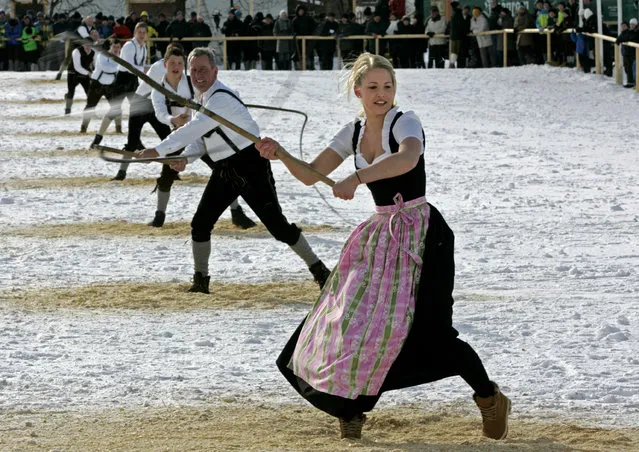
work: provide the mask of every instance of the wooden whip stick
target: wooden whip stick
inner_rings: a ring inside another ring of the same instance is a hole
[[[106,56],[124,67],[167,97],[183,106],[199,112],[205,115],[246,138],[254,143],[260,142],[260,138],[213,112],[202,105],[189,99],[180,96],[170,91],[125,60],[110,53],[100,45],[96,44],[91,41],[79,38],[73,32],[63,32],[56,36],[56,38],[65,39],[87,45],[96,51]],[[299,168],[300,170],[309,174],[328,185],[332,187],[336,182],[311,167],[311,165],[293,156],[281,147],[276,151],[276,156],[283,161]]]

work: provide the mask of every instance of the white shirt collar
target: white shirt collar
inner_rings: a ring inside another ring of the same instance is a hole
[[[396,105],[390,109],[386,114],[384,118],[384,122],[383,127],[386,128],[388,122],[389,123],[394,118],[396,114],[399,109],[399,105]],[[362,127],[366,125],[367,118],[366,115],[364,115],[361,120]]]
[[[206,92],[202,93],[201,94],[201,98],[204,102],[204,100],[208,100],[214,91],[221,88],[221,83],[218,78],[213,84]]]

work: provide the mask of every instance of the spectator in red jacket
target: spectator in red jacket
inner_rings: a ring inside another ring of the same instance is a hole
[[[117,19],[115,24],[113,28],[113,33],[118,39],[123,40],[131,39],[133,35],[132,35],[131,31],[124,23],[124,16]]]

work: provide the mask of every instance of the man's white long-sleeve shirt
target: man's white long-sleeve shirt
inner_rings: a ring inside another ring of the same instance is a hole
[[[252,145],[252,141],[224,126],[200,112],[196,112],[192,120],[172,133],[156,147],[158,154],[164,156],[185,147],[185,151],[181,155],[191,163],[206,153],[215,161],[219,161],[234,155],[235,151],[227,143],[221,135],[223,134],[240,150]],[[237,93],[218,80],[201,97],[206,108],[239,127],[254,135],[259,136],[259,127],[243,104],[228,93],[222,92],[214,93],[219,90],[229,90],[237,96]],[[212,133],[207,137],[203,136],[214,130],[219,130],[220,133]]]
[[[72,61],[73,67],[76,73],[81,75],[88,76],[90,71],[82,66],[81,53],[79,52],[84,52],[83,48],[75,48],[72,53]],[[91,49],[90,52],[94,52]]]
[[[166,73],[166,70],[163,59],[152,64],[149,69],[146,75],[156,82],[160,84],[163,78]],[[150,97],[152,89],[150,85],[140,78],[138,87],[136,90],[136,94],[143,97]]]
[[[170,112],[167,104],[167,97],[162,93],[153,88],[151,97],[156,118],[161,122],[172,127],[173,127],[171,120],[174,116],[182,114],[188,110],[190,113],[190,109],[180,106],[171,106]],[[174,90],[168,82],[166,82],[166,77],[163,77],[160,83],[166,89],[184,98],[192,100],[192,95],[186,73],[182,73],[182,76],[178,85],[177,90]]]
[[[140,45],[135,38],[123,44],[125,45],[121,48],[120,58],[126,61],[137,68],[139,70],[143,72],[147,54],[145,44]],[[119,71],[126,72],[131,72],[123,66],[119,66]]]
[[[116,73],[117,74],[119,65],[114,61],[107,56],[103,54],[98,54],[95,60],[95,68],[92,74],[91,79],[98,81],[101,85],[110,85],[114,82]]]
[[[93,27],[90,27],[83,21],[81,25],[76,29],[76,31],[80,36],[81,38],[85,38],[85,39],[90,37],[90,31]]]

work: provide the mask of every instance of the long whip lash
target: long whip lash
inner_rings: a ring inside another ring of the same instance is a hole
[[[201,113],[255,143],[259,142],[260,138],[254,135],[206,108],[202,105],[189,99],[184,98],[170,91],[123,59],[110,53],[100,45],[94,43],[90,40],[79,38],[74,33],[66,31],[55,36],[56,39],[64,39],[81,44],[87,45],[99,53],[103,54],[127,69],[134,74],[167,97],[183,106]],[[280,146],[275,155],[280,159],[297,167],[301,170],[311,174],[319,180],[332,187],[335,183],[333,180],[315,170],[310,164],[294,157]]]
[[[93,145],[92,148],[100,151],[100,157],[104,160],[109,162],[122,163],[124,160],[128,163],[134,162],[143,163],[155,162],[164,163],[169,163],[184,159],[184,157],[178,156],[168,156],[156,158],[136,158],[135,152],[128,151],[106,146],[102,145]],[[107,152],[122,155],[131,159],[132,160],[126,159],[110,157],[106,155]]]

